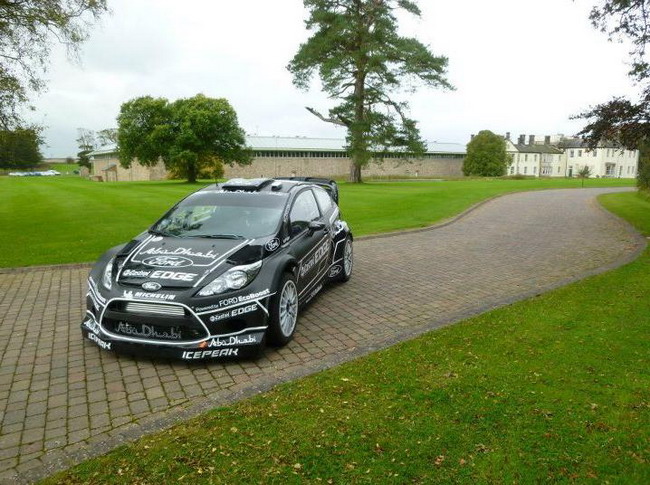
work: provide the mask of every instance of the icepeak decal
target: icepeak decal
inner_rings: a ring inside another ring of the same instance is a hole
[[[111,344],[110,342],[106,342],[98,337],[95,333],[89,333],[88,336],[89,340],[93,341],[95,343],[101,348],[105,350],[111,350]]]
[[[182,354],[182,359],[191,360],[195,359],[222,357],[238,356],[238,348],[223,348],[219,349],[204,351],[184,351]]]

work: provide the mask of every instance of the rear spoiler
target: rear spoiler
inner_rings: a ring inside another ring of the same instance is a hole
[[[333,200],[338,204],[339,200],[339,194],[338,187],[337,183],[333,180],[324,178],[308,177],[275,177],[274,180],[284,180],[300,182],[305,182],[320,186],[328,192]]]

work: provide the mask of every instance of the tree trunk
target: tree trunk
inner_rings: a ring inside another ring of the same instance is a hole
[[[197,164],[195,163],[190,162],[188,165],[187,170],[187,181],[190,183],[196,183],[197,179]]]
[[[353,158],[350,163],[350,167],[349,182],[356,183],[360,183],[362,182],[361,175],[361,167],[357,164],[355,159]]]

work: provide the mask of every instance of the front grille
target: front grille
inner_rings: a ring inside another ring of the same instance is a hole
[[[181,305],[128,301],[112,301],[103,316],[102,325],[108,332],[130,338],[173,342],[194,341],[208,336],[204,327],[188,312]]]
[[[183,307],[174,305],[166,305],[151,303],[128,302],[125,306],[125,311],[129,313],[142,314],[151,314],[160,315],[181,317],[185,316],[185,310]]]

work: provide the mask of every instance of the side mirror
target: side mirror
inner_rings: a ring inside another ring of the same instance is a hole
[[[318,221],[310,221],[308,227],[308,235],[312,235],[317,231],[325,229],[326,225],[324,222]]]

